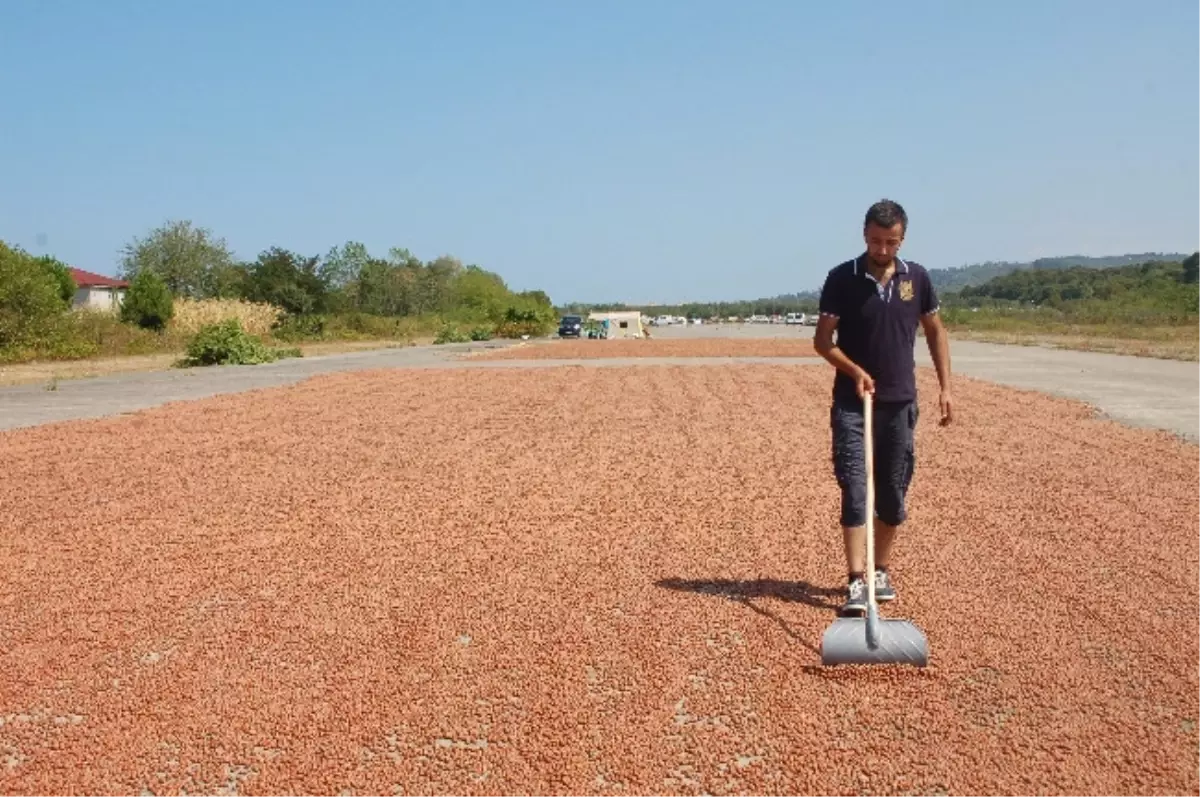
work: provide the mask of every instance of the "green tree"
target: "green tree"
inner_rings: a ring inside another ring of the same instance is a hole
[[[37,262],[41,264],[51,275],[57,284],[60,296],[65,306],[69,306],[73,304],[74,297],[77,291],[77,286],[68,266],[53,256],[44,255],[37,258]]]
[[[529,300],[537,304],[553,308],[553,303],[548,295],[543,290],[527,290],[519,293],[518,296]]]
[[[328,290],[327,307],[330,312],[344,312],[358,308],[358,286],[363,270],[370,261],[371,257],[365,245],[359,242],[347,241],[343,246],[331,248],[319,265],[318,273]]]
[[[452,300],[452,287],[455,281],[465,270],[461,261],[454,257],[443,255],[422,267],[418,266],[418,275],[414,311],[418,314],[428,313],[448,309]]]
[[[325,312],[327,287],[318,271],[319,257],[304,257],[278,247],[274,247],[263,252],[249,271],[249,277],[245,295],[248,300],[256,302],[266,302],[281,308],[293,315],[300,315]]]
[[[208,294],[209,298],[228,299],[246,299],[249,288],[251,264],[241,263],[215,266],[210,275]]]
[[[360,312],[385,316],[403,316],[412,313],[414,288],[418,274],[417,270],[378,258],[371,258],[363,266],[354,287],[355,297],[354,305]]]
[[[55,323],[64,313],[61,284],[45,263],[18,248],[11,248],[0,240],[0,350],[33,347],[48,334]]]
[[[1183,282],[1193,284],[1197,283],[1200,278],[1200,252],[1195,252],[1183,261]]]
[[[135,238],[123,248],[121,264],[122,276],[130,280],[144,270],[151,270],[161,278],[172,295],[197,299],[210,298],[218,294],[220,277],[235,265],[234,256],[223,238],[218,238],[208,229],[193,226],[190,220],[168,222],[152,231],[143,239]]]
[[[456,308],[461,309],[474,318],[480,320],[500,321],[503,317],[511,293],[500,276],[473,265],[467,267],[454,281],[451,302]]]
[[[365,245],[359,242],[347,241],[342,247],[333,247],[321,262],[319,271],[320,275],[331,291],[343,290],[358,279],[363,268],[371,258]]]
[[[137,325],[139,327],[161,331],[174,315],[174,302],[166,282],[153,270],[143,269],[134,276],[126,293],[121,306],[120,317],[123,322]]]

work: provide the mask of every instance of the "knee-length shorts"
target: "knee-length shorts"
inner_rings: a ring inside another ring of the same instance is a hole
[[[906,498],[915,467],[914,434],[919,415],[917,401],[893,402],[875,401],[873,405],[875,516],[883,523],[894,526],[900,525],[907,517]],[[836,397],[831,408],[832,456],[835,477],[841,489],[841,524],[846,527],[864,526],[866,522],[866,468],[862,402],[856,398],[850,401]]]

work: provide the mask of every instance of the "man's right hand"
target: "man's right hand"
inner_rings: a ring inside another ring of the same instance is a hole
[[[865,399],[866,394],[869,393],[873,396],[875,391],[875,386],[872,377],[864,371],[860,370],[855,379],[859,399]]]

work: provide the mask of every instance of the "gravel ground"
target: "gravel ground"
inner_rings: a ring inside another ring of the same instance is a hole
[[[1193,442],[1200,441],[1200,392],[1197,388],[1197,368],[1195,363],[1036,346],[1019,346],[961,340],[951,337],[952,372],[1021,388],[1038,390],[1088,403],[1097,411],[1122,422],[1145,428],[1170,430]],[[476,363],[514,361],[576,360],[580,362],[659,357],[684,358],[804,358],[820,367],[828,367],[814,355],[812,344],[813,328],[762,324],[653,327],[653,340],[535,340],[496,350],[473,352],[463,358]],[[933,367],[924,339],[918,339],[915,350],[918,367]]]
[[[956,393],[970,410],[955,427],[939,428],[925,399],[910,527],[897,550],[898,603],[886,613],[915,619],[931,639],[930,669],[821,669],[817,648],[844,579],[828,455],[826,370],[784,363],[691,367],[388,370],[330,374],[265,393],[227,394],[116,417],[13,430],[4,434],[0,578],[0,788],[6,793],[1102,793],[1198,793],[1197,448],[1174,437],[1098,420],[1076,403],[963,378]],[[921,373],[923,396],[934,396],[930,373]]]

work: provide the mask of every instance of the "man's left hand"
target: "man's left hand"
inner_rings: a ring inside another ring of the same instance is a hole
[[[952,402],[949,390],[941,390],[939,397],[939,405],[941,416],[939,424],[945,426],[951,423],[952,417]]]

